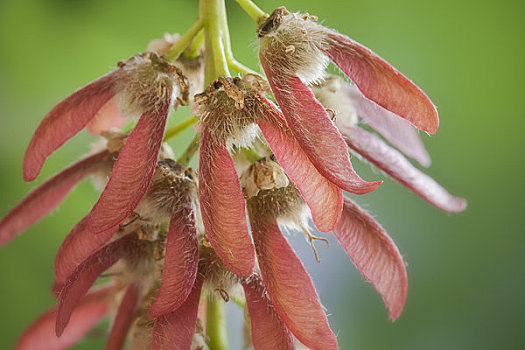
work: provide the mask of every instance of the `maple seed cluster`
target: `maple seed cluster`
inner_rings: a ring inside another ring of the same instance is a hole
[[[247,344],[257,350],[293,349],[334,350],[339,347],[312,280],[282,231],[302,231],[319,263],[316,241],[329,242],[311,232],[332,233],[358,269],[381,294],[392,320],[399,318],[407,297],[407,276],[402,255],[383,227],[346,194],[363,195],[377,189],[383,181],[365,181],[353,170],[349,151],[357,154],[436,207],[452,213],[466,209],[466,200],[452,195],[404,157],[410,157],[424,167],[430,166],[430,159],[416,129],[434,134],[439,126],[436,108],[422,90],[372,51],[340,33],[319,24],[313,15],[290,12],[282,6],[268,16],[248,0],[237,1],[258,22],[259,56],[264,75],[253,72],[234,60],[230,51],[229,36],[213,37],[225,29],[212,27],[227,21],[211,21],[205,5],[201,5],[201,17],[184,36],[168,35],[149,44],[147,51],[120,62],[116,69],[73,93],[50,111],[35,132],[24,157],[24,180],[34,181],[49,156],[84,127],[99,138],[90,154],[36,187],[0,221],[0,246],[6,243],[57,207],[77,183],[90,175],[101,194],[91,210],[66,236],[56,255],[53,288],[58,305],[41,316],[22,334],[16,349],[67,349],[84,336],[96,323],[109,314],[112,318],[106,349],[167,350],[225,349],[220,309],[231,299],[245,309]],[[167,141],[198,121],[193,140],[177,161]],[[190,104],[193,116],[166,130],[169,112]],[[330,60],[340,69],[345,78],[325,73]],[[188,166],[197,149],[199,153],[198,169]],[[100,277],[110,277],[108,282],[94,286]],[[239,75],[231,77],[227,69],[234,69]],[[128,122],[138,120],[132,130]]]

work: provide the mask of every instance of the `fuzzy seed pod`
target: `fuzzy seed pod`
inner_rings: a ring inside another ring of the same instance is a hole
[[[251,74],[247,74],[241,78],[236,77],[232,78],[221,78],[210,84],[204,92],[195,96],[195,101],[198,105],[198,110],[197,115],[201,120],[203,129],[207,129],[211,134],[214,141],[221,142],[226,142],[229,148],[233,145],[240,147],[249,147],[257,135],[257,131],[254,123],[260,118],[265,115],[265,105],[262,101],[265,94],[269,92],[269,87],[265,81],[259,76]]]
[[[189,84],[189,99],[190,105],[193,101],[194,95],[204,89],[204,74],[203,49],[196,58],[187,59],[184,55],[179,56],[173,64],[179,68],[188,80]],[[162,56],[168,52],[175,43],[179,40],[180,36],[178,33],[170,34],[166,32],[161,39],[152,40],[147,46],[146,51],[155,52],[157,55]]]
[[[294,226],[300,225],[307,226],[309,215],[306,204],[295,186],[291,183],[283,170],[275,160],[270,157],[266,157],[252,164],[250,168],[241,176],[241,184],[247,200],[247,205],[250,216],[259,216],[263,218],[268,217],[276,219],[283,224]]]

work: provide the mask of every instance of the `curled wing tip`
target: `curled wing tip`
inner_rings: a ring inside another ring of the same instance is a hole
[[[349,185],[342,187],[342,189],[348,192],[358,195],[362,195],[370,193],[374,191],[380,186],[384,183],[383,182],[382,180],[370,182],[363,180],[359,178],[360,182]]]
[[[86,126],[92,120],[95,115],[115,94],[114,88],[115,70],[88,84],[75,92],[57,104],[44,118],[38,127],[33,136],[26,151],[23,166],[24,181],[33,181],[39,174],[47,157]]]
[[[370,193],[374,191],[380,186],[384,183],[383,182],[382,180],[378,180],[380,181],[367,182],[361,187],[362,191],[363,192],[353,192],[356,194],[365,194]]]
[[[414,159],[423,167],[425,168],[429,168],[432,164],[432,161],[429,154],[427,152],[426,154],[422,154]]]
[[[35,167],[36,166],[27,164],[29,161],[24,160],[23,171],[23,177],[24,181],[29,182],[31,182],[35,180],[39,174],[42,167],[38,167],[38,169],[35,169]]]
[[[55,324],[55,333],[56,337],[60,338],[62,335],[64,331],[67,324],[68,323],[60,319],[57,311],[57,316]]]
[[[405,297],[402,301],[400,299],[399,304],[400,305],[391,306],[393,305],[387,305],[389,319],[394,323],[397,319],[398,320],[402,313],[405,305],[406,300],[406,294]]]
[[[343,194],[341,189],[337,188],[336,194],[337,198],[335,201],[338,205],[334,208],[336,209],[330,208],[330,212],[322,214],[314,215],[312,213],[312,220],[315,226],[319,231],[324,233],[332,231],[336,226],[339,220],[342,213],[343,207]]]
[[[100,274],[115,264],[120,258],[125,251],[134,246],[136,238],[136,234],[128,234],[109,244],[98,250],[77,266],[64,285],[59,296],[59,303],[57,311],[56,326],[56,335],[60,336],[69,322],[71,316],[82,297],[86,294]]]
[[[377,136],[365,130],[358,127],[349,127],[344,129],[345,139],[349,147],[354,150],[374,165],[411,190],[425,200],[438,208],[447,212],[456,213],[465,210],[467,204],[465,199],[453,196],[448,191],[429,176],[413,166],[401,153],[388,145]]]
[[[401,255],[399,254],[400,263],[404,266],[400,270],[401,277],[399,283],[401,287],[399,292],[395,298],[391,298],[389,299],[384,296],[383,295],[383,299],[387,308],[388,312],[389,319],[393,322],[397,320],[401,315],[404,309],[406,303],[408,288],[408,278],[407,274]]]
[[[327,35],[329,44],[325,52],[330,58],[343,72],[347,77],[351,79],[365,96],[379,105],[397,115],[408,120],[411,124],[420,129],[431,134],[435,133],[439,126],[439,119],[436,107],[425,93],[420,88],[391,65],[368,48],[337,32],[329,31]]]
[[[107,151],[103,151],[85,158],[64,169],[51,177],[41,184],[30,191],[0,222],[0,246],[6,243],[48,214],[60,204],[78,182],[97,169],[97,168],[107,155]]]
[[[369,126],[384,137],[387,141],[403,153],[415,160],[424,167],[429,167],[431,163],[430,156],[425,147],[416,128],[407,120],[402,118],[367,98],[360,92],[357,86],[344,83],[343,88],[349,101],[353,106],[359,117]]]
[[[418,129],[423,131],[431,135],[435,134],[439,128],[439,115],[436,107],[428,96],[424,92],[424,91],[407,78],[403,76],[406,79],[415,87],[415,93],[420,95],[420,97],[422,100],[426,111],[419,111],[423,115],[417,120],[413,120],[407,119],[412,125]],[[405,118],[403,115],[399,117]]]
[[[36,136],[36,131],[35,134],[31,140],[25,153],[22,168],[24,181],[28,182],[32,182],[37,178],[40,173],[44,163],[48,156],[46,156],[36,150],[35,140]]]
[[[437,112],[437,108],[436,110],[434,104],[433,107],[435,112],[432,117],[431,122],[428,123],[420,126],[418,125],[413,125],[416,127],[432,135],[436,133],[439,128],[439,118]]]
[[[334,232],[338,240],[354,264],[367,280],[371,282],[382,297],[387,308],[390,319],[394,320],[399,317],[405,305],[408,287],[407,273],[403,259],[396,245],[381,225],[369,214],[348,198],[346,198],[342,217]]]
[[[467,209],[468,204],[467,200],[465,198],[459,197],[453,197],[453,199],[450,203],[448,207],[442,209],[444,210],[451,213],[458,213],[462,212]]]

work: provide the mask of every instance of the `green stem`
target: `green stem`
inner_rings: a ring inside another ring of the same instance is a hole
[[[211,80],[206,82],[208,83],[214,80],[214,78],[218,76],[228,77],[230,75],[226,58],[225,53],[223,38],[227,29],[224,24],[226,14],[224,0],[201,0],[200,5],[200,17],[204,22],[206,41],[206,51],[210,51],[213,58],[213,62],[215,70],[215,77]],[[207,73],[205,78],[211,78]]]
[[[205,22],[200,18],[190,27],[186,33],[179,38],[179,39],[163,57],[166,61],[172,62],[179,57],[186,48],[203,27]]]
[[[244,75],[245,74],[251,74],[260,75],[259,73],[244,65],[235,60],[232,55],[232,57],[231,58],[227,58],[228,60],[228,64],[229,68],[236,72]]]
[[[208,345],[210,350],[227,350],[228,346],[226,330],[225,309],[224,301],[215,297],[213,294],[208,297],[207,310],[206,333],[208,337]]]
[[[269,16],[269,15],[262,10],[250,0],[235,0],[251,18],[257,23],[259,23],[264,19]]]
[[[204,85],[206,86],[210,83],[216,79],[217,75],[216,76],[214,57],[213,52],[211,48],[211,42],[209,37],[206,32],[205,35],[205,48],[204,52],[205,56],[204,61],[205,59],[205,70]]]
[[[246,307],[246,301],[243,299],[236,296],[230,295],[230,301],[231,299],[234,303],[243,308]]]
[[[177,163],[178,163],[184,166],[188,166],[188,165],[192,159],[199,147],[200,141],[200,135],[201,134],[197,133],[182,155],[181,155],[177,161]]]
[[[250,163],[253,163],[261,159],[262,158],[254,148],[242,148],[242,151],[245,156]]]
[[[195,116],[191,116],[167,129],[163,141],[165,142],[181,133],[183,131],[195,124],[198,120]]]
[[[243,74],[258,74],[258,73],[242,64],[237,61],[234,57],[231,46],[231,42],[230,38],[229,29],[227,22],[226,14],[224,13],[223,19],[224,33],[224,45],[226,57],[228,63],[228,67],[238,73]]]
[[[201,53],[201,49],[204,44],[204,30],[201,30],[195,37],[191,43],[183,53],[183,57],[189,60],[194,59],[196,59]]]

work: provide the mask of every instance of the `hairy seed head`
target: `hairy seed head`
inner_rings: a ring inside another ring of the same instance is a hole
[[[285,7],[279,7],[263,22],[259,25],[258,34],[260,41],[260,55],[263,60],[274,67],[274,71],[281,72],[285,75],[295,75],[301,78],[306,85],[319,81],[323,77],[323,73],[329,62],[328,57],[322,52],[327,46],[327,29],[315,22],[318,19],[308,14],[290,13]]]
[[[117,287],[127,286],[134,283],[138,285],[142,295],[150,290],[160,278],[160,272],[158,261],[159,258],[157,253],[158,249],[158,241],[154,240],[150,240],[146,237],[138,234],[138,231],[130,234],[138,237],[132,246],[131,244],[123,253],[122,257],[111,269],[111,274],[113,281]]]
[[[351,127],[356,125],[358,121],[358,116],[355,108],[349,96],[352,93],[358,93],[357,91],[353,91],[348,88],[348,83],[345,82],[343,78],[336,76],[328,75],[322,83],[311,86],[312,91],[315,95],[316,99],[323,105],[332,116],[332,118],[338,127]]]
[[[250,145],[257,136],[257,129],[254,123],[257,119],[264,115],[265,108],[261,101],[265,98],[264,95],[270,91],[268,85],[261,77],[251,74],[247,74],[241,78],[237,77],[229,78],[220,77],[215,81],[210,84],[204,92],[195,96],[195,101],[198,105],[197,115],[201,120],[203,127],[208,129],[213,136],[213,139],[223,142],[226,141],[230,145],[235,145],[240,147]]]
[[[186,105],[188,101],[189,86],[187,80],[184,76],[179,68],[166,62],[156,54],[151,52],[136,55],[127,60],[118,63],[119,68],[115,80],[115,87],[119,104],[119,109],[123,115],[137,117],[146,111],[154,112],[168,101],[170,103]]]
[[[287,187],[290,182],[284,171],[272,157],[265,157],[260,160],[252,164],[241,176],[240,180],[244,195],[248,199],[254,197],[262,190],[269,190]]]
[[[202,49],[200,53],[196,58],[187,59],[184,55],[179,56],[173,64],[181,69],[182,73],[188,78],[189,84],[189,98],[190,104],[193,100],[194,96],[198,91],[202,91],[204,88],[204,55]],[[148,43],[146,51],[153,52],[160,56],[165,55],[178,40],[181,36],[177,33],[171,34],[165,33],[161,39],[154,39]]]
[[[229,270],[211,247],[206,244],[199,244],[199,265],[198,272],[203,276],[204,280],[203,288],[210,293],[216,293],[216,297],[221,297],[227,301],[233,292],[236,296],[238,293],[238,287],[240,280],[238,276],[234,274]]]
[[[241,175],[241,183],[243,187],[243,191],[246,197],[249,215],[264,216],[277,218],[281,223],[289,225],[300,224],[305,224],[307,220],[308,214],[306,204],[294,184],[288,179],[280,165],[271,157],[265,157],[255,163],[246,171]]]
[[[189,207],[194,211],[198,210],[197,189],[197,175],[193,169],[184,167],[171,159],[165,159],[158,162],[149,188],[136,210],[141,216],[155,222],[167,222],[169,218],[177,215]]]

